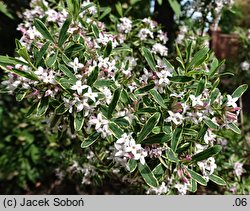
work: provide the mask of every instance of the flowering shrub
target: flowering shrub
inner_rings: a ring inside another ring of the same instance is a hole
[[[209,180],[221,185],[226,185],[225,181],[216,174],[216,164],[215,155],[219,153],[222,147],[217,142],[217,133],[223,130],[228,129],[240,134],[237,124],[237,117],[240,109],[236,103],[238,99],[247,89],[247,85],[242,85],[234,91],[232,95],[221,94],[218,88],[220,75],[217,71],[220,64],[207,47],[203,47],[197,51],[192,48],[192,42],[185,42],[185,52],[181,53],[177,45],[178,56],[175,63],[171,64],[167,59],[168,51],[164,45],[167,41],[167,37],[152,19],[134,20],[127,17],[119,18],[110,15],[114,24],[106,26],[100,19],[107,15],[110,10],[104,10],[89,1],[72,1],[68,0],[66,5],[61,2],[55,6],[45,1],[31,1],[31,9],[24,12],[24,23],[18,27],[23,34],[22,39],[16,41],[18,57],[14,58],[4,56],[0,57],[1,68],[8,72],[6,80],[2,82],[3,90],[11,94],[15,94],[17,100],[22,101],[26,98],[30,104],[30,109],[26,116],[45,117],[52,131],[60,136],[82,141],[81,147],[92,152],[92,156],[87,155],[90,163],[93,156],[97,158],[96,162],[105,167],[107,171],[120,177],[130,177],[130,181],[139,185],[146,183],[147,194],[185,194],[189,191],[196,192],[198,183],[205,186]],[[96,169],[86,170],[78,165],[73,166],[84,174],[83,183],[89,184],[91,177],[97,174],[98,168],[96,163]]]

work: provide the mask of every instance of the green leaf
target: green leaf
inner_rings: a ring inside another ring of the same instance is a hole
[[[65,78],[55,77],[55,80],[57,83],[58,84],[64,89],[66,90],[70,90],[72,86],[72,81],[70,81],[70,79]]]
[[[202,120],[205,122],[205,123],[209,128],[217,130],[218,129],[218,125],[211,120],[211,119],[207,117],[208,118]]]
[[[156,64],[153,56],[150,50],[144,47],[142,49],[143,55],[145,58],[148,64],[153,71],[157,71]]]
[[[18,92],[16,94],[16,99],[18,102],[22,101],[25,97],[28,91],[26,90],[27,91],[22,90],[18,90]]]
[[[204,186],[208,185],[207,184],[206,180],[199,174],[196,172],[190,169],[187,169],[187,170],[190,174],[192,179],[199,183],[200,184]]]
[[[146,92],[146,95],[148,91],[155,87],[155,84],[154,83],[150,83],[150,84],[141,88],[136,89],[134,92],[136,94],[145,94]]]
[[[167,109],[167,107],[164,102],[163,98],[161,96],[158,92],[157,90],[153,89],[152,89],[149,91],[155,101],[163,108]]]
[[[191,179],[191,185],[189,191],[192,191],[190,192],[195,193],[197,190],[197,182],[195,180]]]
[[[151,187],[157,187],[159,186],[158,181],[154,175],[151,171],[147,164],[146,163],[143,165],[140,163],[138,163],[138,169],[142,177],[147,184],[148,185]]]
[[[204,79],[203,79],[201,80],[200,80],[197,87],[195,96],[197,97],[197,96],[201,95],[205,88],[205,84],[206,84]]]
[[[45,43],[41,48],[37,55],[36,60],[36,65],[39,66],[40,65],[44,55],[46,54],[49,46],[51,42],[49,41]]]
[[[178,1],[176,0],[168,0],[170,5],[174,12],[177,18],[179,18],[181,14],[181,7]]]
[[[57,123],[62,117],[62,116],[54,114],[53,117],[50,122],[50,128],[56,127],[55,126]]]
[[[39,79],[33,74],[26,72],[22,71],[18,69],[13,68],[13,69],[10,70],[10,72],[12,72],[20,76],[30,79],[30,80],[39,81]]]
[[[225,63],[225,60],[224,60],[219,63],[218,62],[218,61],[215,57],[212,62],[211,67],[209,72],[209,76],[211,77],[214,76],[214,75],[219,68]]]
[[[89,137],[89,138],[83,141],[82,140],[81,147],[82,148],[86,148],[90,146],[96,142],[100,136],[100,134],[95,132],[96,133],[92,133]]]
[[[248,89],[248,85],[246,84],[244,84],[240,86],[233,92],[232,97],[233,98],[238,98],[242,96],[244,92]]]
[[[220,177],[213,174],[211,175],[209,175],[209,179],[215,183],[219,185],[227,185],[227,183]]]
[[[110,40],[107,44],[107,45],[104,50],[104,58],[108,57],[111,53],[112,51],[112,43]]]
[[[113,113],[117,105],[121,94],[121,90],[123,89],[119,88],[115,90],[112,100],[108,108],[108,118],[111,118],[112,117],[112,113]]]
[[[116,9],[120,17],[123,17],[123,11],[122,6],[120,2],[119,2],[115,4]]]
[[[217,154],[221,151],[222,147],[219,145],[215,145],[211,147],[207,149],[206,149],[203,151],[196,154],[192,156],[192,161],[201,161],[206,159]]]
[[[160,179],[164,174],[164,170],[161,163],[159,163],[153,170],[152,172],[157,179]]]
[[[210,104],[212,105],[219,95],[220,94],[220,90],[217,88],[216,88],[211,92],[210,99]]]
[[[204,62],[207,57],[207,53],[209,52],[209,48],[205,47],[203,48],[196,53],[195,54],[193,58],[189,64],[188,64],[187,68],[188,70],[196,67],[200,65]]]
[[[129,171],[130,171],[130,173],[134,172],[137,166],[137,161],[133,159],[129,159],[128,163],[127,163]]]
[[[19,64],[29,66],[29,64],[25,62],[18,59],[6,56],[1,56],[0,54],[0,65],[6,66],[7,65],[13,66],[17,64]]]
[[[38,31],[42,34],[44,38],[49,40],[53,42],[54,44],[54,39],[52,35],[51,35],[49,31],[42,21],[38,19],[35,19],[34,21],[34,25]]]
[[[161,116],[160,113],[157,112],[148,119],[144,126],[139,133],[137,139],[137,143],[141,143],[152,131],[154,128],[158,123]]]
[[[57,115],[61,115],[67,112],[69,110],[67,109],[69,108],[65,107],[65,103],[64,102],[62,103],[57,107],[56,106],[55,112]]]
[[[30,62],[30,57],[26,47],[21,47],[21,48],[17,50],[18,55],[20,56],[27,61]]]
[[[49,107],[49,97],[42,97],[42,98],[38,104],[37,109],[37,116],[43,116],[46,112]]]
[[[68,38],[68,37],[67,33],[70,25],[72,21],[72,18],[69,16],[64,23],[59,33],[58,44],[59,47],[63,47],[62,46]]]
[[[13,16],[9,11],[6,4],[4,2],[0,1],[0,13],[2,13],[8,17],[9,18],[13,20],[15,18]]]
[[[87,84],[90,86],[92,86],[95,81],[97,80],[99,72],[99,68],[97,67],[95,67],[93,71],[92,69],[92,71],[87,79]]]
[[[183,129],[178,127],[174,130],[172,141],[171,139],[171,148],[175,153],[176,151],[176,150],[180,141],[182,137],[182,135]]]
[[[228,125],[229,129],[236,133],[240,135],[241,133],[241,131],[236,124],[232,122],[233,123],[229,123]]]
[[[46,66],[50,68],[51,67],[55,64],[57,57],[57,52],[54,54],[49,56],[49,58],[45,61],[46,65]]]
[[[83,52],[85,50],[85,46],[81,44],[77,43],[73,44],[73,45],[71,44],[65,48],[64,52],[66,53],[64,54],[71,54],[77,52]],[[67,62],[66,64],[68,64]]]
[[[181,153],[187,151],[190,147],[191,144],[188,142],[185,143],[181,145],[177,148],[176,153],[180,154]]]
[[[74,121],[74,128],[76,131],[80,131],[82,129],[84,122],[84,110],[81,111],[76,113],[75,112]]]
[[[162,144],[167,142],[171,140],[170,139],[173,137],[170,134],[160,133],[159,134],[153,135],[143,140],[143,144]]]
[[[158,111],[156,108],[148,107],[144,107],[146,108],[142,108],[137,111],[136,110],[136,114],[150,113],[154,113]]]
[[[36,109],[37,111],[38,102],[37,102],[33,104],[29,110],[25,115],[26,118],[28,118],[33,114]]]
[[[124,133],[124,132],[116,123],[112,122],[109,123],[109,128],[117,139],[119,139]]]
[[[99,30],[96,25],[93,24],[92,26],[91,24],[91,28],[94,34],[95,38],[98,38],[99,36],[99,32],[100,34]]]
[[[110,80],[101,79],[103,80],[98,80],[94,82],[93,86],[96,88],[106,87],[110,87],[114,85],[114,81]]]
[[[179,162],[179,160],[175,152],[170,148],[169,147],[166,151],[166,154],[169,161],[177,163]]]
[[[110,7],[106,7],[102,14],[100,15],[99,20],[103,19],[103,18],[109,14],[110,14],[111,10],[111,8]]]
[[[74,83],[78,80],[77,79],[73,73],[71,72],[73,71],[71,71],[64,65],[59,64],[59,69],[68,77],[73,81],[71,82],[75,82]]]
[[[193,77],[183,76],[174,76],[168,79],[171,80],[169,81],[183,83],[192,81],[193,80],[195,79]]]

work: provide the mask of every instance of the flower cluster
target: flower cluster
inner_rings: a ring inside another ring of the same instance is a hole
[[[189,191],[197,191],[190,185],[199,183],[205,185],[214,173],[216,168],[215,160],[213,156],[221,150],[217,138],[217,132],[224,129],[229,129],[239,133],[239,129],[236,124],[239,112],[237,101],[246,89],[245,85],[240,86],[232,95],[223,95],[218,88],[216,71],[219,65],[217,59],[212,56],[206,47],[194,52],[190,50],[191,43],[186,43],[185,49],[177,59],[180,64],[174,66],[168,61],[167,36],[160,28],[157,23],[149,18],[138,21],[134,21],[128,17],[116,18],[112,26],[108,26],[104,23],[99,21],[98,13],[98,6],[89,1],[84,1],[82,5],[75,5],[75,9],[69,8],[65,9],[63,5],[51,8],[49,2],[31,1],[31,9],[24,12],[24,23],[18,27],[24,35],[17,44],[17,52],[21,58],[0,57],[4,62],[0,63],[1,67],[9,73],[6,79],[2,84],[5,90],[13,94],[20,100],[27,99],[32,105],[28,115],[44,116],[52,129],[62,136],[66,135],[82,141],[81,147],[93,149],[101,165],[113,166],[112,172],[122,177],[127,173],[118,170],[122,164],[131,173],[136,170],[141,178],[151,187],[147,193],[162,194],[174,193],[185,194]],[[75,163],[70,171],[75,169],[84,175],[83,183],[88,184],[91,176],[97,173],[86,164],[87,168],[81,168]]]

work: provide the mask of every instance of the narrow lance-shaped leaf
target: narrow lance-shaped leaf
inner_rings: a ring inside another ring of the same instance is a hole
[[[112,117],[112,113],[113,113],[118,103],[120,97],[121,91],[123,89],[119,88],[115,90],[112,100],[108,108],[108,118],[111,118]]]
[[[34,20],[34,25],[39,32],[43,35],[43,37],[53,42],[54,44],[54,39],[50,33],[48,29],[41,20],[37,19]]]
[[[107,57],[111,54],[112,50],[112,43],[110,40],[107,44],[107,45],[104,50],[104,57]]]
[[[187,170],[190,174],[191,178],[200,184],[204,186],[208,185],[207,184],[206,180],[199,174],[196,172],[190,169],[187,169]]]
[[[36,64],[38,67],[41,63],[43,57],[46,53],[51,42],[49,41],[45,43],[41,48],[37,55],[36,60]]]
[[[128,164],[127,163],[130,172],[136,171],[135,170],[137,166],[137,161],[133,159],[129,159]]]
[[[182,132],[183,132],[182,128],[178,127],[174,130],[172,141],[171,139],[171,149],[175,152],[182,137]]]
[[[166,154],[169,161],[177,163],[179,162],[179,160],[175,152],[170,148],[169,147],[166,151]]]
[[[67,112],[68,109],[69,108],[65,107],[65,103],[64,102],[62,103],[57,107],[56,106],[55,112],[57,115],[61,115]]]
[[[100,136],[100,134],[95,132],[96,133],[91,134],[88,139],[84,140],[81,145],[81,148],[86,148],[90,146],[96,142]]]
[[[157,187],[159,186],[158,181],[146,163],[143,165],[140,163],[138,163],[138,168],[141,175],[144,180],[147,184],[148,185],[151,187]]]
[[[209,52],[209,48],[205,47],[206,48],[203,48],[196,53],[195,54],[193,58],[187,67],[187,69],[194,68],[202,64],[205,60],[208,52]]]
[[[174,77],[170,77],[169,80],[173,82],[183,83],[192,81],[193,80],[195,79],[193,77],[185,76],[172,76]]]
[[[167,107],[164,102],[163,98],[161,96],[158,92],[157,90],[153,89],[152,89],[149,91],[153,98],[161,107],[166,109]]]
[[[18,69],[16,69],[14,68],[7,71],[12,72],[18,75],[26,78],[31,80],[38,81],[40,80],[33,74],[23,71],[22,71]]]
[[[241,133],[241,131],[236,124],[232,122],[233,123],[229,123],[228,125],[229,129],[236,133],[240,135]]]
[[[42,97],[42,98],[39,103],[37,107],[37,115],[40,116],[44,115],[46,112],[49,106],[49,98],[47,97]]]
[[[215,183],[219,185],[226,185],[227,183],[220,177],[213,174],[211,175],[209,175],[209,179]]]
[[[73,19],[69,16],[64,23],[61,29],[59,34],[58,45],[59,47],[63,47],[62,46],[67,39],[68,37],[67,33],[72,20]]]
[[[144,47],[142,49],[143,55],[145,58],[148,64],[153,71],[157,71],[156,64],[153,56],[149,49],[148,49]]]
[[[233,92],[232,97],[233,98],[238,98],[242,96],[244,92],[248,89],[248,85],[246,84],[244,84],[240,86]]]
[[[211,119],[207,117],[207,118],[203,120],[205,123],[209,128],[217,130],[218,129],[218,125],[211,120]]]
[[[122,136],[124,132],[116,123],[112,122],[109,123],[109,128],[117,139],[118,139]]]
[[[158,113],[156,113],[149,118],[147,122],[146,122],[144,126],[139,133],[137,139],[137,143],[141,143],[152,131],[157,124],[158,124],[160,117],[160,113],[156,112]]]
[[[177,18],[179,18],[181,14],[181,7],[178,1],[176,0],[168,0],[169,3],[175,14]]]
[[[61,65],[60,63],[59,68],[67,77],[69,77],[72,81],[73,82],[75,83],[77,80],[76,76],[71,72],[73,71],[70,71],[65,65]]]
[[[203,80],[199,80],[201,81],[199,82],[197,87],[195,96],[197,97],[197,96],[201,95],[205,88],[205,84],[206,84],[204,79],[201,79]]]
[[[76,131],[80,131],[82,129],[84,122],[84,110],[81,111],[76,113],[74,117],[74,128]]]
[[[99,72],[99,68],[97,67],[95,67],[93,71],[92,69],[92,71],[87,79],[87,84],[90,86],[92,86],[95,81],[97,80]]]
[[[150,84],[141,88],[136,89],[134,93],[137,94],[145,94],[146,92],[146,95],[148,91],[154,88],[155,84],[154,83],[150,83]]]
[[[210,157],[215,155],[221,151],[222,147],[219,145],[215,145],[207,149],[192,156],[192,161],[201,161],[206,159]]]
[[[20,64],[28,66],[30,65],[28,63],[15,58],[6,56],[1,56],[0,54],[0,65],[5,65],[3,66],[7,65],[11,65],[13,66],[17,64]]]

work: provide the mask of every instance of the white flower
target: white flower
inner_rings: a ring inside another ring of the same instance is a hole
[[[74,72],[77,73],[78,71],[78,69],[80,69],[84,67],[85,66],[81,63],[79,63],[79,59],[76,57],[72,63],[71,61],[68,65],[73,68]]]
[[[109,89],[106,87],[101,87],[99,90],[104,94],[106,103],[109,104],[111,103],[112,98],[112,94],[110,90],[111,89]]]
[[[232,106],[234,108],[238,107],[236,103],[238,99],[239,98],[232,98],[232,96],[228,95],[227,96],[227,104],[225,105],[230,106]]]
[[[174,124],[179,125],[183,123],[184,117],[179,113],[173,113],[172,111],[168,111],[168,112],[170,116],[164,120],[167,122],[174,122]]]
[[[152,48],[152,52],[156,54],[158,53],[162,56],[167,56],[168,54],[168,48],[163,45],[159,43],[155,43],[157,44],[154,44]]]
[[[242,175],[243,171],[243,163],[237,162],[236,162],[234,164],[234,174],[239,177]]]
[[[98,94],[93,92],[92,91],[91,87],[88,87],[88,91],[87,92],[83,94],[83,96],[89,98],[93,101],[96,102],[96,98],[98,97]]]
[[[162,182],[162,183],[159,187],[149,188],[146,193],[147,194],[155,194],[157,195],[166,194],[168,190],[167,184],[166,186],[165,182]]]
[[[153,75],[153,73],[148,71],[146,68],[143,68],[143,70],[144,74],[140,77],[140,81],[142,81],[147,84],[148,83],[148,79],[151,79]]]
[[[97,130],[103,125],[108,124],[108,120],[104,119],[103,118],[101,113],[99,113],[96,118],[94,117],[93,117],[89,120],[89,124],[91,125],[95,125],[95,129]]]
[[[212,144],[215,140],[216,136],[212,131],[208,129],[204,136],[204,140],[206,144]]]
[[[149,37],[148,36],[152,38],[153,40],[154,36],[153,38],[153,32],[146,28],[144,28],[140,30],[138,36],[141,40],[145,40]]]
[[[81,80],[77,80],[79,81],[76,81],[75,86],[74,84],[71,88],[72,90],[76,90],[79,95],[81,95],[83,90],[89,87],[88,85],[82,85],[82,84]]]
[[[167,33],[165,33],[161,30],[159,30],[158,33],[157,37],[161,40],[159,41],[162,41],[163,45],[164,43],[165,45],[168,40]]]
[[[246,61],[242,62],[240,65],[241,69],[245,71],[249,70],[250,66],[250,64]]]
[[[205,104],[201,101],[201,97],[203,96],[200,95],[196,97],[197,96],[191,95],[189,96],[192,102],[192,107],[197,106],[202,106]]]
[[[143,166],[145,163],[145,157],[147,156],[147,152],[145,150],[141,148],[141,149],[134,151],[134,153],[132,152],[134,156],[133,159],[136,160],[140,160],[140,162]]]
[[[215,159],[212,157],[211,157],[206,160],[198,162],[197,163],[204,176],[208,176],[213,174],[215,169],[217,168],[217,165],[215,163]]]
[[[188,183],[180,184],[182,183],[177,183],[174,187],[177,189],[179,194],[182,195],[186,195],[188,188],[189,183],[188,185]]]
[[[118,30],[119,32],[127,34],[128,33],[132,30],[132,21],[129,19],[125,17],[121,18],[120,19],[121,23],[117,25]]]

